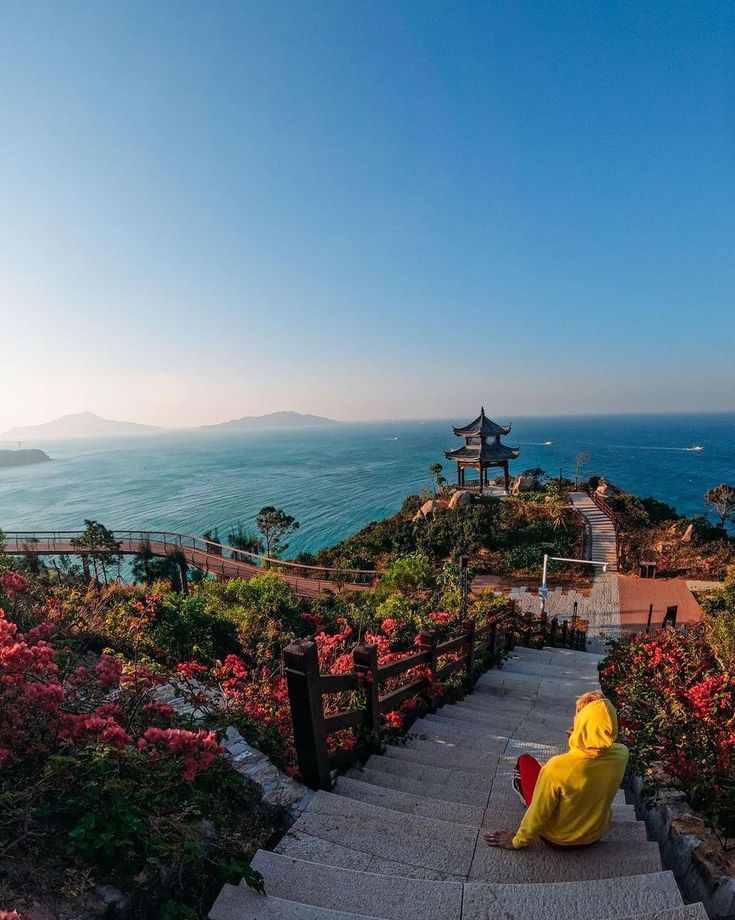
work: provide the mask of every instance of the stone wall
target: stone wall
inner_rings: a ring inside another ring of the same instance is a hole
[[[727,850],[702,817],[694,812],[681,792],[670,788],[652,788],[646,785],[642,777],[633,778],[632,789],[638,814],[644,819],[649,833],[659,844],[664,866],[673,871],[686,900],[691,902],[702,901],[711,920],[732,920],[735,916],[735,848]],[[727,843],[735,845],[735,839]]]

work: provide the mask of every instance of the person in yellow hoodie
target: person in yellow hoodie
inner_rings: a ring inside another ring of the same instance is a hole
[[[612,820],[612,802],[623,778],[629,755],[627,747],[616,742],[618,732],[617,713],[611,702],[599,691],[593,691],[578,698],[573,728],[569,732],[569,752],[551,758],[543,767],[529,755],[522,755],[517,764],[513,785],[528,807],[518,831],[496,831],[483,835],[487,845],[518,849],[534,844],[538,838],[554,847],[578,847],[593,844],[604,836]]]

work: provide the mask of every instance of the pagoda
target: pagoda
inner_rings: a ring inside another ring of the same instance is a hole
[[[445,451],[445,458],[457,462],[457,487],[462,488],[468,487],[465,477],[466,468],[479,470],[479,493],[483,494],[484,487],[488,486],[488,468],[499,467],[504,470],[505,492],[509,491],[509,477],[508,462],[519,457],[520,449],[509,447],[501,442],[500,438],[509,434],[512,425],[502,426],[487,418],[482,406],[480,414],[475,420],[462,427],[453,427],[454,435],[465,439],[464,445],[452,450]],[[473,487],[474,483],[470,481],[469,488]]]

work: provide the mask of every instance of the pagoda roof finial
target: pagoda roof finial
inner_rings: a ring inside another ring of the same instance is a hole
[[[475,420],[462,427],[453,426],[454,434],[461,437],[475,436],[496,437],[506,435],[510,432],[511,428],[510,424],[506,425],[499,425],[487,417],[485,413],[484,406],[482,406],[480,414]]]

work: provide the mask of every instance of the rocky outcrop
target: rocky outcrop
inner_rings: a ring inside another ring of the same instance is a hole
[[[433,500],[427,500],[420,508],[414,516],[412,520],[416,522],[427,519],[435,513],[437,509],[437,503]]]
[[[5,468],[17,466],[25,466],[50,461],[51,459],[45,452],[39,449],[21,449],[17,450],[0,450],[0,468]]]
[[[524,492],[534,491],[537,486],[537,480],[535,476],[523,473],[514,479],[511,488],[511,494],[518,494]]]
[[[465,490],[458,490],[453,493],[448,506],[451,509],[471,504],[473,501],[473,497],[471,493]]]

